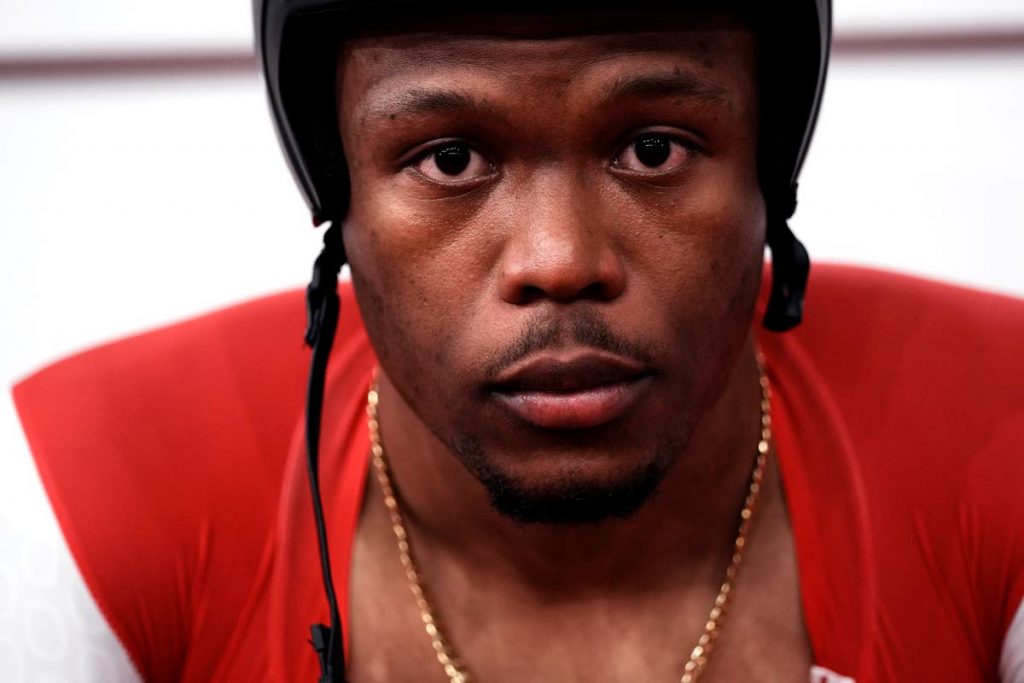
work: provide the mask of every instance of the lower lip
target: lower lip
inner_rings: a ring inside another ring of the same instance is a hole
[[[500,401],[520,418],[539,427],[551,429],[583,429],[596,427],[611,422],[626,413],[638,400],[647,384],[643,377],[625,382],[617,383],[574,392],[545,392],[535,391],[513,392],[500,392],[496,394]]]

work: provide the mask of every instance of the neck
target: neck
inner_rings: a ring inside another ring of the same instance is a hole
[[[598,590],[612,584],[618,590],[649,590],[659,585],[707,575],[709,566],[720,567],[730,552],[754,461],[759,432],[758,370],[752,342],[746,344],[722,394],[701,418],[686,448],[653,497],[632,517],[582,525],[523,525],[493,510],[483,486],[464,469],[456,457],[422,423],[382,371],[379,378],[382,438],[406,524],[418,555],[444,556],[478,574],[512,575],[503,577],[545,592]]]

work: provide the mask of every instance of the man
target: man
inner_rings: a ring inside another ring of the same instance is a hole
[[[313,356],[307,423],[300,429],[294,296],[255,303],[65,362],[18,387],[16,394],[33,450],[72,552],[107,619],[145,680],[500,681],[747,680],[1024,681],[1024,504],[1016,492],[1021,478],[1024,312],[1019,302],[856,270],[821,269],[810,292],[808,323],[784,336],[761,331],[754,320],[780,331],[799,323],[807,258],[785,225],[824,77],[828,3],[787,3],[778,8],[630,6],[568,11],[384,8],[266,1],[255,5],[272,106],[290,160],[318,220],[331,222],[309,292]],[[342,287],[339,322],[333,276],[347,259],[354,287]],[[773,273],[759,301],[764,242],[773,250]],[[317,584],[324,569],[327,606]]]

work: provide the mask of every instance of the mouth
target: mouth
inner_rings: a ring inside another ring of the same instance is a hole
[[[642,364],[621,356],[587,349],[583,351],[564,351],[534,355],[502,372],[488,388],[499,403],[525,422],[547,429],[589,429],[612,422],[627,413],[639,400],[648,387],[653,373]]]

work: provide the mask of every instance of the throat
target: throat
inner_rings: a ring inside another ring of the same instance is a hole
[[[539,529],[523,542],[528,551],[512,556],[502,551],[508,544],[467,543],[461,551],[410,530],[428,602],[450,645],[477,681],[564,681],[679,680],[691,649],[702,634],[732,552],[732,543],[692,539],[652,550],[649,544],[631,540],[628,523],[614,522],[615,529],[592,528],[571,530]],[[359,669],[371,659],[386,673],[353,680],[420,680],[438,665],[417,604],[396,551],[392,530],[376,485],[370,486],[356,541],[351,590],[354,665]],[[735,590],[718,657],[729,661],[726,670],[736,675],[770,669],[777,661],[733,662],[747,648],[762,654],[783,652],[805,679],[810,657],[802,625],[790,537],[775,467],[769,467],[761,510]],[[724,680],[799,680],[750,677]],[[701,681],[722,680],[712,672]],[[731,647],[738,639],[748,645]],[[778,565],[778,557],[791,559]]]

